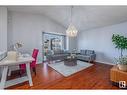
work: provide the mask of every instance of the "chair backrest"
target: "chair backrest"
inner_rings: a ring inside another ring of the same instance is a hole
[[[36,61],[39,50],[38,49],[34,49],[33,52],[32,56],[35,60]]]
[[[35,67],[36,65],[37,57],[39,50],[38,49],[34,49],[33,52],[32,57],[36,60],[32,61],[33,62],[29,65],[32,67]]]
[[[38,49],[34,49],[33,52],[32,57],[36,60],[32,61],[33,62],[29,65],[32,67],[35,67],[36,65],[37,57],[39,50]]]
[[[32,55],[32,56],[35,60],[31,62],[30,67],[35,67],[36,65],[37,56],[39,51],[38,49],[34,49]],[[23,69],[27,68],[26,67],[26,65],[24,64],[20,64],[20,68]]]

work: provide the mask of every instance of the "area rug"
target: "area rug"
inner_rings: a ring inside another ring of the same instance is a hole
[[[87,68],[93,65],[94,64],[86,63],[88,62],[79,61],[78,59],[77,64],[76,66],[68,66],[64,65],[64,62],[63,61],[61,62],[49,64],[47,65],[49,66],[55,70],[60,73],[64,76],[67,77],[78,72]]]

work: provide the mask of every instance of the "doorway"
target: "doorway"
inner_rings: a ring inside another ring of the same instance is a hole
[[[46,61],[48,59],[46,58],[49,51],[52,52],[58,50],[66,50],[66,36],[64,35],[52,33],[42,32],[42,39],[43,37],[42,41],[43,39],[42,44],[43,57],[43,61]]]

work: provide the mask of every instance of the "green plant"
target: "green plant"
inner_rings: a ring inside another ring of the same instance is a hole
[[[117,60],[116,58],[117,64],[127,65],[127,56],[123,57],[119,57]]]
[[[127,37],[122,36],[117,34],[113,34],[112,38],[112,42],[116,45],[115,48],[117,48],[121,50],[121,58],[123,55],[123,50],[127,49]]]

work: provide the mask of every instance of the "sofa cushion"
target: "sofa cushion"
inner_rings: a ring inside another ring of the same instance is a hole
[[[56,55],[57,54],[61,54],[65,52],[62,50],[54,50],[54,54]]]
[[[87,54],[85,52],[87,51],[83,50],[80,50],[80,54],[83,55]]]
[[[61,60],[62,58],[62,60],[68,56],[70,54],[56,54],[58,55],[53,55],[48,58],[48,59],[53,60]]]
[[[77,59],[83,60],[86,61],[94,61],[96,59],[96,55],[94,51],[95,50],[80,50],[80,54],[77,55]]]
[[[78,54],[77,59],[88,61],[90,60],[90,56],[84,55],[79,55]]]
[[[85,50],[85,54],[88,55],[94,54],[94,50]]]
[[[78,55],[76,56],[80,58],[81,56],[82,58],[87,57],[87,58],[91,56],[88,55]]]

